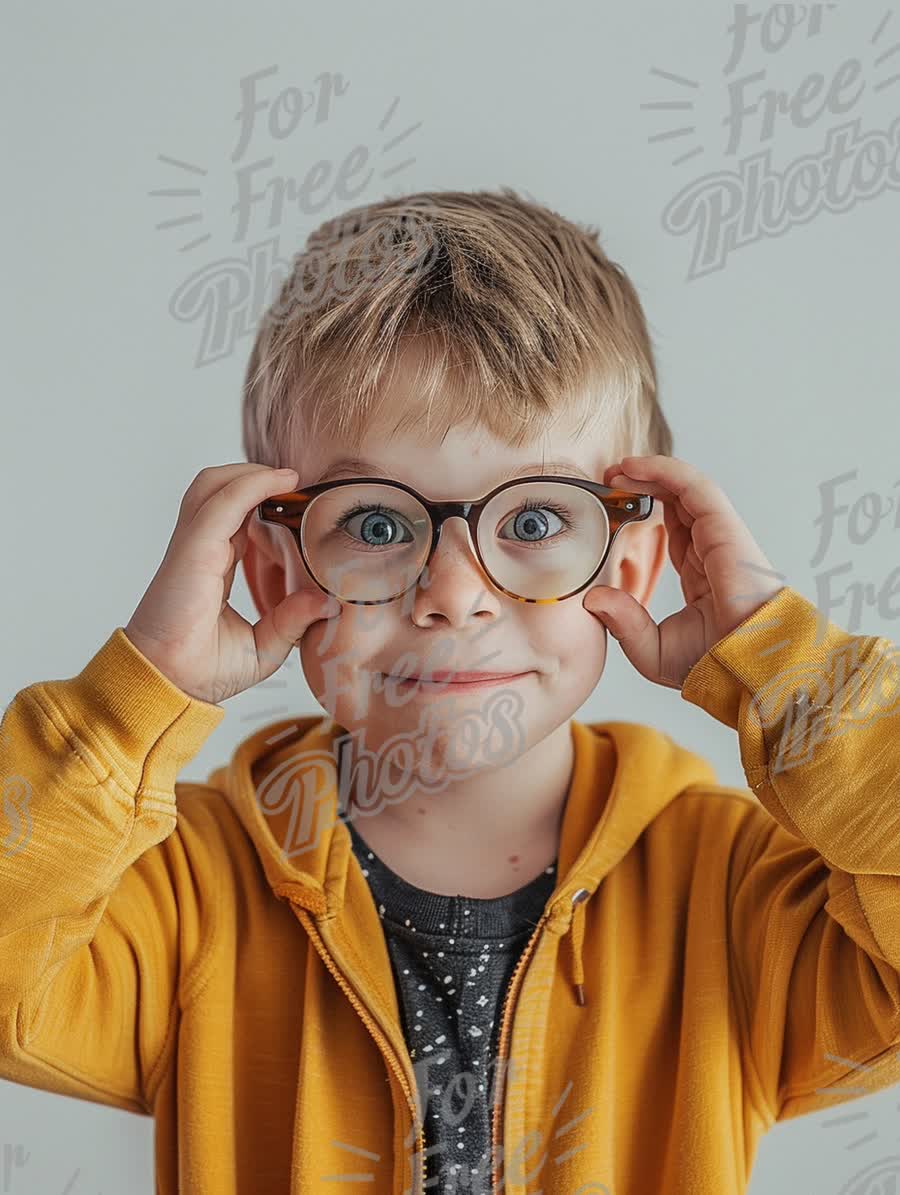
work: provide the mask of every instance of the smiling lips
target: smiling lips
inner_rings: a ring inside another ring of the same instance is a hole
[[[425,677],[414,674],[399,676],[391,674],[394,679],[406,681],[421,681],[425,683],[479,683],[493,680],[506,679],[522,675],[522,673],[513,673],[462,671],[457,672],[442,670],[436,670]]]
[[[396,692],[406,694],[413,693],[424,699],[454,693],[472,692],[486,688],[495,687],[526,678],[530,672],[508,673],[436,670],[428,678],[416,675],[402,676],[389,674],[384,678],[396,681]]]

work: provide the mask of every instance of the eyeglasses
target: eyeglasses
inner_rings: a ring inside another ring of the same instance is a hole
[[[506,595],[523,602],[550,603],[564,600],[588,586],[602,569],[618,531],[624,524],[648,519],[655,499],[575,477],[539,475],[505,482],[477,500],[432,502],[406,484],[382,478],[345,479],[326,482],[271,497],[256,507],[260,520],[286,527],[294,537],[307,570],[320,587],[343,602],[365,605],[394,601],[418,583],[429,564],[447,518],[464,518],[479,564],[491,583]]]

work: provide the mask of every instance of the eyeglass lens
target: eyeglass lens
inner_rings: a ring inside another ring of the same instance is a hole
[[[316,496],[307,508],[300,532],[307,565],[318,582],[343,601],[385,601],[403,593],[415,582],[426,562],[433,532],[427,509],[405,490],[386,484],[362,483],[330,489]],[[543,481],[511,485],[493,497],[483,511],[478,529],[478,545],[486,570],[500,587],[522,598],[554,599],[577,590],[592,577],[609,543],[609,521],[605,508],[596,496],[579,486]]]

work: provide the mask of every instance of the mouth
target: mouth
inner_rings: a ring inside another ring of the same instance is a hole
[[[401,675],[391,674],[381,674],[383,679],[393,681],[400,692],[404,692],[418,688],[424,693],[472,690],[520,680],[531,674],[531,670],[517,673],[509,673],[436,670],[425,677],[414,674]]]

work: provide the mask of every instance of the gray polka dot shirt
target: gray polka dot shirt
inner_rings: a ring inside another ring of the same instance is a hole
[[[354,821],[346,821],[355,855],[368,882],[381,919],[394,976],[407,1044],[416,1076],[425,1137],[426,1190],[437,1192],[490,1193],[491,1123],[496,1088],[494,1069],[502,1006],[512,973],[556,884],[556,862],[521,889],[498,898],[484,899],[433,893],[410,884],[390,869],[367,845]]]

